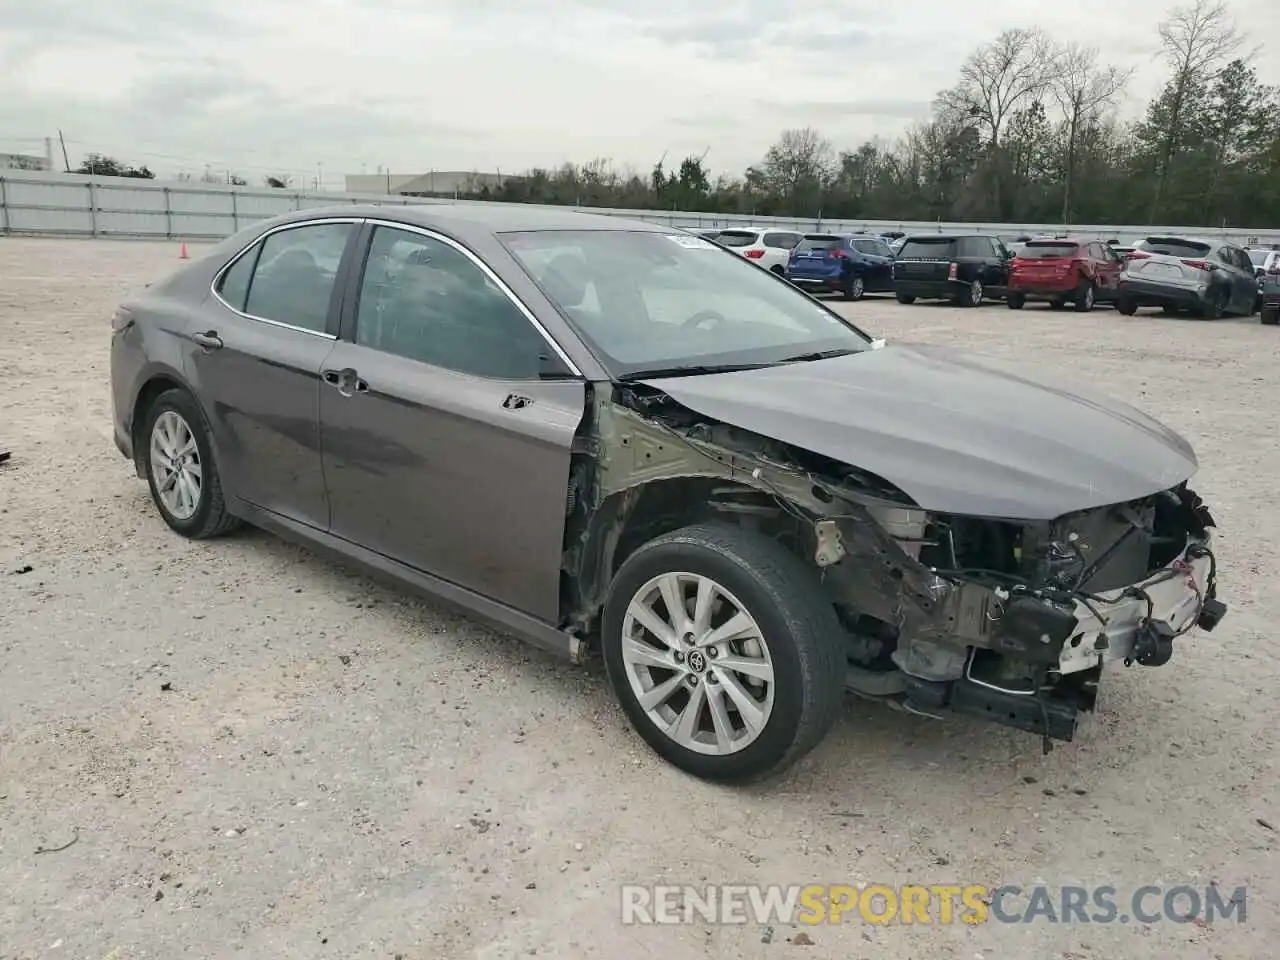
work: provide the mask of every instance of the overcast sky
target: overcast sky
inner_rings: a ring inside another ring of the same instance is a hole
[[[148,164],[159,173],[231,168],[255,182],[274,169],[311,179],[322,164],[325,183],[337,188],[342,173],[463,169],[514,171],[599,156],[646,171],[665,151],[671,159],[706,150],[712,172],[738,171],[757,159],[784,127],[814,125],[843,148],[875,135],[894,136],[927,111],[933,94],[952,83],[969,50],[1004,28],[1039,25],[1060,39],[1096,44],[1110,61],[1137,68],[1127,110],[1135,113],[1162,81],[1155,26],[1176,4],[1170,0],[988,0],[985,4],[932,0],[700,0],[228,0],[193,5],[163,0],[118,0],[97,4],[62,0],[0,0],[0,152],[43,152],[42,138],[64,131],[73,165],[89,149]],[[1232,0],[1238,21],[1264,49],[1256,61],[1264,80],[1280,84],[1280,0]]]

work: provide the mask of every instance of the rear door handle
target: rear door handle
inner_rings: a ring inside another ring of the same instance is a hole
[[[203,333],[197,333],[192,336],[194,342],[206,351],[220,349],[224,344],[221,338],[217,335],[216,331],[211,330]]]

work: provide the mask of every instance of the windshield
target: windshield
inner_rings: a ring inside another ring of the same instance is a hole
[[[738,256],[696,237],[645,231],[519,231],[501,234],[504,243],[615,377],[678,368],[777,363],[806,354],[869,349],[870,338],[803,292]]]
[[[1076,243],[1068,242],[1032,241],[1025,244],[1018,253],[1019,259],[1048,259],[1074,257],[1078,252],[1079,248]]]
[[[1136,250],[1157,254],[1166,255],[1181,258],[1195,258],[1202,257],[1210,251],[1210,245],[1201,242],[1176,238],[1150,237],[1137,244]]]
[[[720,232],[716,238],[718,242],[725,246],[732,247],[744,247],[749,246],[756,242],[758,234],[750,231],[732,230],[726,230]]]
[[[948,238],[909,238],[905,243],[899,253],[899,259],[948,259],[954,255],[955,245],[954,239]]]

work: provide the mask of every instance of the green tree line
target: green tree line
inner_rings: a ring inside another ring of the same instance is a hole
[[[701,157],[688,156],[672,170],[659,163],[648,175],[618,170],[607,159],[538,170],[466,192],[468,199],[780,216],[881,220],[1192,225],[1258,227],[1280,226],[1280,91],[1260,82],[1253,64],[1258,55],[1222,0],[1197,0],[1172,11],[1157,33],[1166,82],[1139,118],[1127,122],[1118,116],[1132,73],[1103,62],[1096,48],[1056,42],[1039,29],[1008,29],[970,53],[954,86],[937,94],[930,118],[912,126],[894,143],[877,139],[843,151],[813,127],[789,129],[741,176],[712,176]]]

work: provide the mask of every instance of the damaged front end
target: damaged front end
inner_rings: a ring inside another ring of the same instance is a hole
[[[1135,501],[1087,509],[1046,522],[964,517],[926,511],[892,483],[848,465],[693,412],[659,390],[635,384],[594,399],[574,466],[564,567],[569,630],[590,635],[612,571],[635,543],[686,521],[694,508],[753,525],[811,559],[845,629],[848,690],[935,719],[952,712],[982,717],[1051,739],[1071,740],[1080,715],[1094,708],[1100,671],[1109,660],[1155,667],[1170,660],[1176,640],[1196,626],[1212,631],[1227,609],[1216,597],[1216,564],[1211,541],[1213,517],[1185,482]]]
[[[840,558],[827,569],[828,582],[855,601],[862,627],[856,631],[848,685],[858,693],[889,698],[910,712],[937,717],[948,711],[979,716],[1052,739],[1071,740],[1080,714],[1094,709],[1100,672],[1108,660],[1154,667],[1168,663],[1176,640],[1196,626],[1210,632],[1225,615],[1226,606],[1216,598],[1216,561],[1211,544],[1214,520],[1197,495],[1183,484],[1140,500],[1078,512],[1048,523],[1025,523],[868,508],[868,515],[899,548],[896,557],[878,537],[868,538],[866,525],[850,518],[819,520],[820,538],[830,544],[818,562]],[[896,596],[871,595],[865,585],[865,565],[881,562],[900,586]]]

